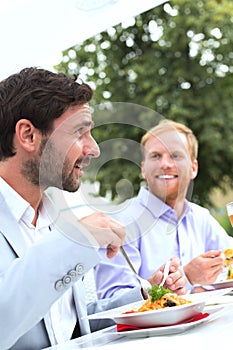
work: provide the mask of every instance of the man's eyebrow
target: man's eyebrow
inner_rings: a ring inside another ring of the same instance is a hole
[[[84,125],[87,126],[91,126],[92,129],[94,126],[94,121],[90,120],[92,121],[88,121],[84,122]]]
[[[145,149],[147,153],[152,154],[156,154],[161,153],[157,150],[149,150]]]
[[[79,125],[78,123],[77,127],[83,126],[81,127],[89,127],[93,128],[94,126],[94,122],[93,121],[85,120],[87,121],[82,121]]]

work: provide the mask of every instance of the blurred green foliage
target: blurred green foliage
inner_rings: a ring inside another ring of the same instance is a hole
[[[121,102],[140,105],[157,112],[163,116],[186,124],[193,130],[199,141],[199,174],[195,182],[192,200],[213,208],[209,195],[214,188],[224,189],[233,187],[233,44],[233,2],[228,0],[172,0],[138,16],[128,25],[121,24],[107,30],[86,41],[63,52],[63,61],[55,68],[70,75],[77,74],[95,88],[93,104],[103,106]],[[93,175],[100,183],[100,194],[103,195],[111,189],[114,199],[117,195],[117,184],[124,178],[132,184],[134,195],[138,190],[140,183],[140,161],[123,161],[119,152],[118,156],[105,162],[95,164],[99,171]],[[119,112],[117,122],[106,125],[100,124],[92,131],[98,142],[102,143],[107,140],[119,138],[114,150],[121,150],[127,138],[139,143],[144,130],[131,125],[127,127]],[[143,119],[144,112],[142,109],[136,118]],[[219,217],[225,225],[225,218]],[[131,190],[125,192],[132,194]],[[136,148],[135,153],[139,152]]]
[[[230,221],[227,214],[225,210],[221,209],[215,210],[217,209],[213,209],[212,208],[211,213],[222,226],[226,231],[229,235],[233,237],[233,229],[230,223]]]

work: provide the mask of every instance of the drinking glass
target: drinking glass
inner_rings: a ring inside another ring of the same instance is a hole
[[[233,228],[233,202],[229,202],[231,203],[227,203],[226,206],[227,212],[230,222]]]
[[[233,248],[229,248],[224,251],[225,257],[225,265],[227,269],[227,273],[226,280],[232,280],[233,278]],[[231,202],[226,204],[226,208],[229,219],[232,227],[233,227],[233,202]]]

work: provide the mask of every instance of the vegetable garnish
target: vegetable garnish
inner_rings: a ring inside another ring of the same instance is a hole
[[[153,287],[152,285],[152,288],[148,290],[148,293],[151,297],[151,301],[154,302],[157,300],[162,298],[163,296],[164,295],[168,293],[173,293],[172,291],[168,289],[163,287],[163,286],[154,285]]]

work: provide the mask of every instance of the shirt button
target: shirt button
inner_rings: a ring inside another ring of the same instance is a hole
[[[70,270],[68,273],[68,274],[71,278],[72,280],[76,278],[77,274],[78,274],[76,270]]]
[[[58,280],[55,284],[55,289],[58,291],[62,290],[64,287],[63,281],[62,280]]]
[[[80,263],[81,264],[77,264],[75,268],[75,269],[78,275],[79,274],[83,274],[84,272],[84,265]]]
[[[71,276],[67,275],[64,276],[62,282],[63,280],[64,285],[69,285],[70,284],[72,280]]]

